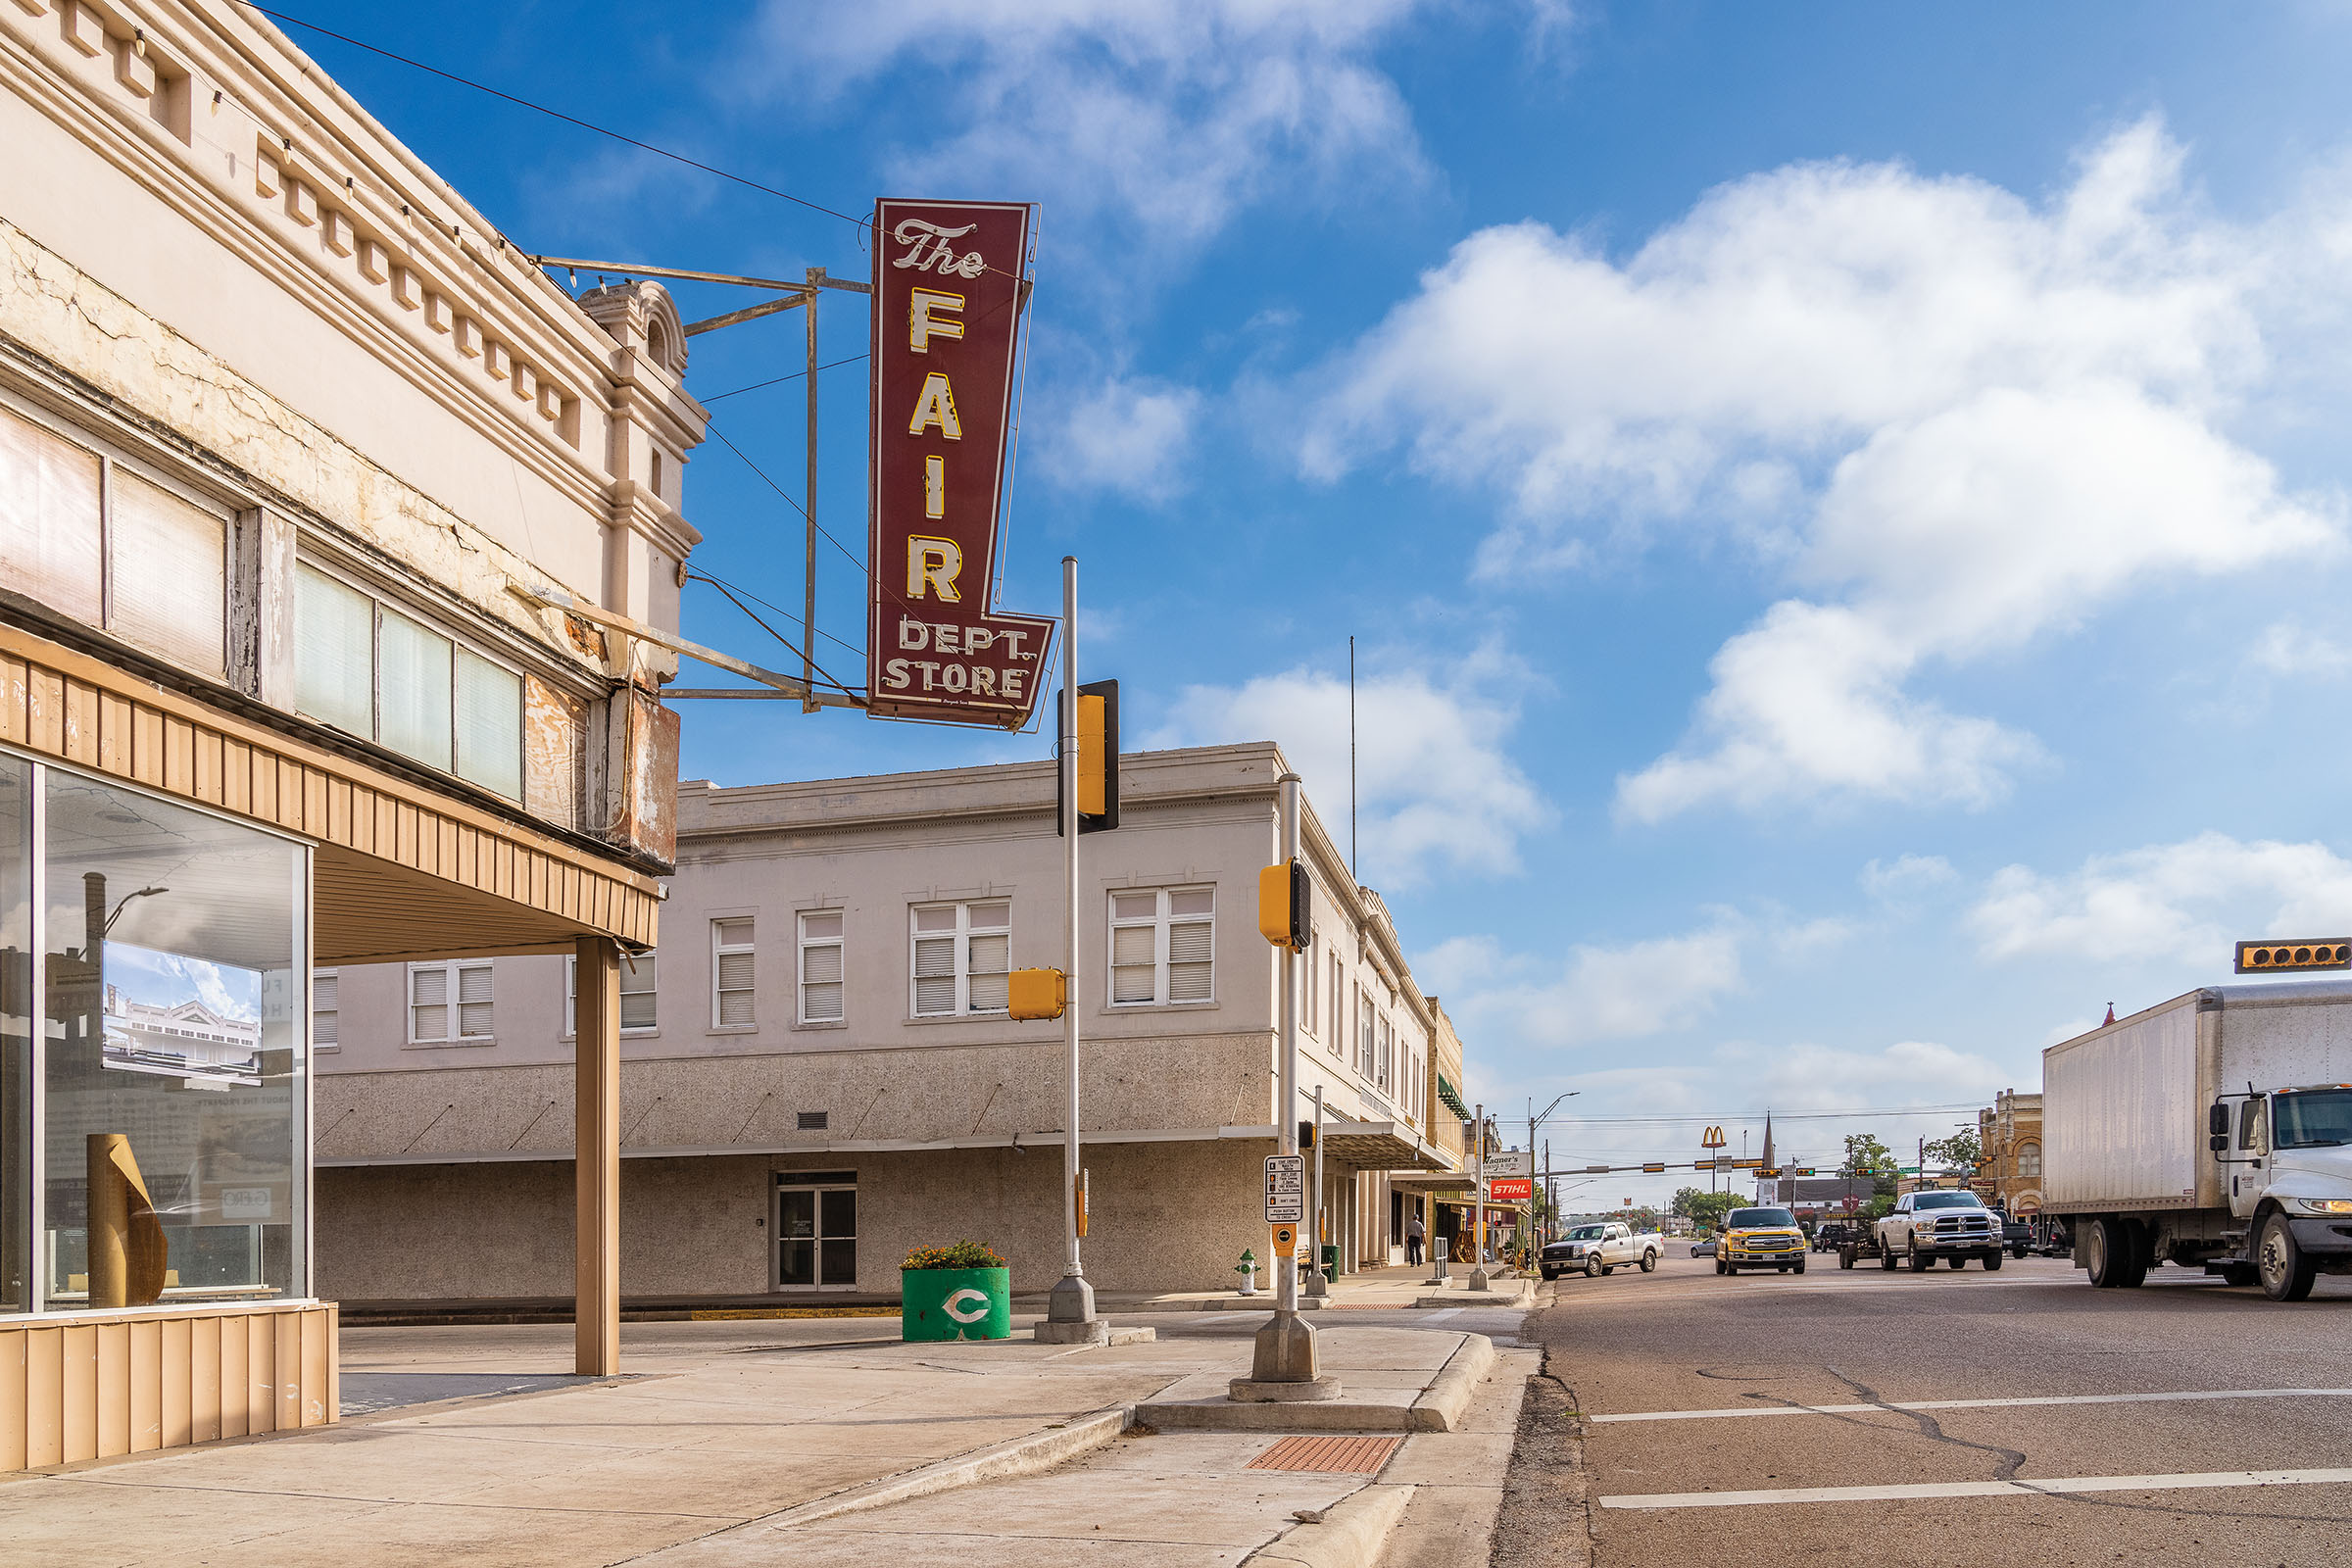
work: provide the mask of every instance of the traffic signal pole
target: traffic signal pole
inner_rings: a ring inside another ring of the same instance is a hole
[[[1066,1344],[1107,1343],[1109,1326],[1096,1316],[1094,1291],[1083,1275],[1078,1210],[1080,1172],[1080,1016],[1083,992],[1080,977],[1081,906],[1078,812],[1078,768],[1077,565],[1074,556],[1063,558],[1063,667],[1058,755],[1060,781],[1060,824],[1064,850],[1067,910],[1066,992],[1062,1015],[1066,1056],[1066,1086],[1063,1194],[1065,1216],[1065,1275],[1050,1294],[1048,1317],[1034,1330],[1038,1341]]]

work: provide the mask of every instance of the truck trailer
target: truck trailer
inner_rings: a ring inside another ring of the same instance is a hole
[[[2045,1050],[2043,1212],[2071,1219],[2075,1260],[2097,1288],[2137,1288],[2151,1267],[2169,1261],[2242,1285],[2260,1284],[2273,1300],[2300,1300],[2309,1295],[2317,1273],[2352,1273],[2352,980],[2215,986],[2194,991]]]

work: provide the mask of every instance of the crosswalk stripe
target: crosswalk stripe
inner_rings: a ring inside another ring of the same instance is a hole
[[[2082,1493],[2251,1488],[2352,1483],[2352,1468],[2263,1470],[2123,1476],[2090,1476],[2004,1481],[1930,1483],[1737,1492],[1633,1494],[1600,1497],[1601,1507],[1640,1510],[1995,1496],[2035,1496]]]
[[[1593,1424],[1860,1413],[1886,1410],[1940,1410],[2207,1400],[2352,1396],[2352,1389],[2273,1389],[2202,1391],[1905,1401],[1890,1401],[1885,1404],[1769,1405],[1589,1415],[1585,1418]]]

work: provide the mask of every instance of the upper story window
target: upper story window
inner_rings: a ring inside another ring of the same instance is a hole
[[[1001,902],[986,904],[955,904],[910,907],[910,1008],[913,1016],[924,1017],[1003,1012],[1006,1008],[1009,945],[1009,904]]]
[[[297,566],[295,601],[297,706],[304,713],[518,801],[522,793],[522,680],[518,673],[474,652],[405,612],[306,563]]]
[[[2028,1143],[2019,1147],[2016,1158],[2016,1172],[2019,1177],[2038,1179],[2041,1175],[2041,1150],[2038,1144]]]
[[[1336,1058],[1344,1058],[1347,1022],[1345,997],[1345,968],[1341,956],[1336,949],[1328,955],[1329,980],[1327,995],[1330,1022],[1326,1042],[1327,1050]]]
[[[841,1022],[846,1018],[844,944],[844,913],[839,910],[807,911],[799,916],[799,956],[800,1021],[805,1024]]]
[[[216,681],[226,678],[227,517],[5,409],[0,407],[0,584]]]
[[[1358,1075],[1369,1081],[1373,1078],[1378,1021],[1374,1004],[1369,993],[1358,989],[1356,1047],[1354,1064]]]
[[[314,970],[312,989],[312,1042],[315,1049],[334,1050],[339,1048],[339,972],[333,969]]]
[[[712,975],[711,1026],[720,1029],[748,1028],[756,1025],[755,995],[756,989],[755,921],[747,916],[711,920]]]
[[[1116,891],[1110,895],[1111,931],[1110,1003],[1115,1005],[1213,1001],[1214,888]]]
[[[640,956],[620,955],[619,1014],[622,1033],[652,1033],[658,1028],[658,961],[656,953],[650,952]],[[564,1033],[567,1038],[577,1035],[577,957],[568,954],[565,957],[565,1001]]]
[[[494,1035],[494,990],[492,965],[486,961],[419,963],[409,965],[409,1039],[412,1044],[487,1044]]]
[[[1385,1092],[1393,1088],[1396,1048],[1396,1038],[1392,1021],[1384,1015],[1378,1020],[1378,1041],[1375,1065],[1375,1076],[1378,1087]]]

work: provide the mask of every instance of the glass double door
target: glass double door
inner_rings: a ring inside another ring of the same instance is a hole
[[[839,1179],[780,1178],[777,1185],[777,1289],[853,1291],[857,1284],[857,1191],[853,1178]]]

